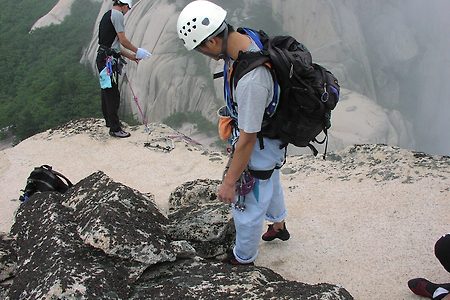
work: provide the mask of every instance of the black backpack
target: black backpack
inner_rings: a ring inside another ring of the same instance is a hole
[[[24,202],[36,192],[55,191],[61,193],[65,193],[69,188],[73,186],[70,180],[60,173],[52,169],[52,167],[48,165],[43,165],[39,167],[35,167],[27,179],[27,183],[23,190],[23,195],[20,196],[19,201]]]
[[[230,82],[235,88],[240,78],[253,69],[264,64],[269,66],[275,82],[280,87],[279,98],[275,95],[264,116],[261,133],[259,133],[260,147],[263,147],[262,137],[275,138],[280,139],[283,143],[282,147],[292,144],[299,147],[309,147],[316,156],[318,152],[312,144],[314,142],[321,144],[326,143],[324,154],[325,159],[328,141],[327,131],[331,126],[331,112],[336,106],[339,100],[340,88],[337,78],[329,71],[320,65],[313,63],[311,54],[305,46],[290,36],[278,36],[270,37],[262,31],[256,32],[246,28],[239,28],[238,32],[249,35],[262,50],[258,52],[241,52],[234,63]],[[315,139],[322,131],[326,137],[321,141]],[[276,111],[270,111],[272,107],[276,107]]]

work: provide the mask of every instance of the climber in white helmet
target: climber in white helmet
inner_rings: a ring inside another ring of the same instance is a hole
[[[123,130],[118,116],[118,112],[120,103],[120,93],[118,89],[118,74],[119,76],[124,62],[122,56],[137,62],[142,59],[150,57],[150,52],[144,49],[134,46],[125,35],[124,16],[133,6],[132,0],[113,0],[113,7],[103,15],[99,25],[99,45],[96,62],[100,77],[101,90],[102,112],[106,122],[106,126],[109,127],[109,134],[114,137],[123,138],[129,137],[130,133]]]
[[[257,134],[261,129],[264,113],[274,94],[274,81],[268,68],[261,66],[257,67],[243,76],[234,88],[227,79],[231,73],[231,69],[240,52],[259,51],[260,49],[248,35],[234,30],[226,21],[227,12],[219,6],[208,1],[198,0],[189,3],[180,13],[177,23],[177,33],[187,50],[195,50],[216,60],[224,59],[224,92],[227,105],[225,110],[231,118],[231,122],[226,123],[229,128],[227,136],[222,137],[231,143],[232,153],[228,168],[217,193],[219,200],[231,204],[236,231],[235,247],[224,262],[237,265],[252,265],[257,256],[259,241],[261,234],[264,241],[271,241],[277,238],[286,241],[290,236],[284,221],[287,215],[280,179],[279,170],[284,161],[285,155],[284,148],[280,149],[281,141],[276,139],[261,138],[265,147],[259,147]],[[272,223],[263,235],[264,218]]]

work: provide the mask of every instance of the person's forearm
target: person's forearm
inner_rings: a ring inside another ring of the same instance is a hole
[[[120,39],[120,42],[123,47],[135,53],[136,53],[138,48],[131,43],[126,37],[122,37],[124,38]]]
[[[249,134],[241,132],[238,142],[237,141],[236,146],[230,166],[224,179],[224,184],[230,185],[234,185],[236,183],[247,166],[254,148],[256,141],[256,134]]]
[[[125,35],[126,34],[122,32],[118,32],[117,35],[117,36],[119,39],[120,44],[125,48],[136,53],[137,49],[137,47],[132,44]]]
[[[131,60],[132,60],[136,59],[134,57],[134,55],[127,51],[123,49],[122,49],[120,53],[123,56]]]

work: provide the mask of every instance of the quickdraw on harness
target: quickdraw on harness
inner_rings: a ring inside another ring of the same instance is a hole
[[[241,175],[239,179],[236,183],[236,187],[237,199],[233,205],[236,210],[243,211],[246,209],[245,200],[246,195],[250,193],[253,189],[256,183],[256,178],[253,176],[248,168],[246,168]],[[228,170],[231,164],[233,153],[231,151],[230,156],[222,176],[222,183]]]
[[[256,179],[252,175],[248,169],[246,169],[241,175],[236,185],[236,188],[238,196],[237,200],[234,205],[235,209],[240,210],[238,211],[243,211],[246,209],[245,200],[246,195],[250,193],[253,189],[256,183]]]
[[[107,74],[108,76],[112,76],[113,74],[113,57],[111,56],[107,56],[106,61],[106,66]]]

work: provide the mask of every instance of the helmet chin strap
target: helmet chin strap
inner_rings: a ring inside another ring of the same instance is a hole
[[[226,60],[228,57],[227,51],[228,33],[228,26],[225,26],[224,33],[223,37],[222,46],[221,52],[218,57],[220,59]]]

